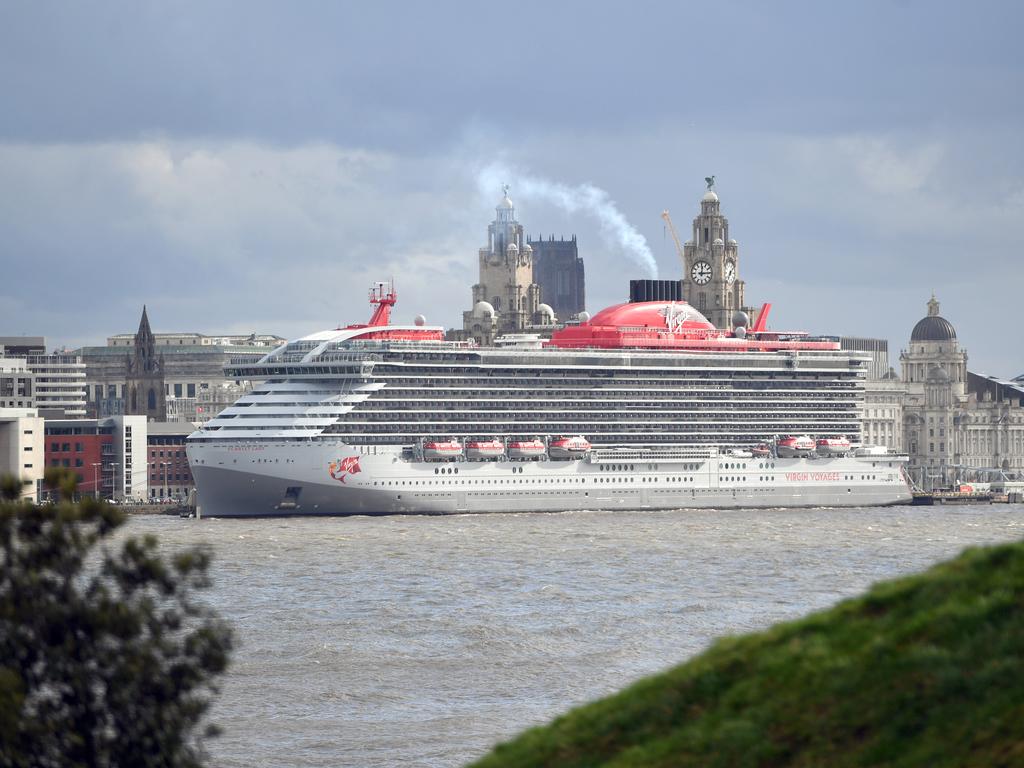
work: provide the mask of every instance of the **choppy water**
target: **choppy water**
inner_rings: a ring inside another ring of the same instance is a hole
[[[1024,505],[788,511],[586,513],[437,517],[229,520],[185,520],[157,517],[133,518],[130,533],[155,532],[169,549],[203,541],[215,547],[213,603],[235,626],[240,644],[211,719],[226,730],[212,745],[214,764],[226,766],[456,766],[479,756],[497,741],[698,653],[715,637],[758,629],[830,605],[882,579],[923,569],[973,544],[1011,541],[1024,536]]]

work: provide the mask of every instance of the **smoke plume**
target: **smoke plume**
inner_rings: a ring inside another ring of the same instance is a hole
[[[644,236],[629,223],[605,190],[589,184],[570,186],[518,171],[502,163],[491,163],[478,172],[477,181],[481,194],[492,196],[506,182],[512,187],[512,197],[549,203],[570,214],[585,213],[598,221],[602,238],[612,246],[622,249],[625,254],[645,270],[650,278],[656,278],[658,273],[657,264]]]

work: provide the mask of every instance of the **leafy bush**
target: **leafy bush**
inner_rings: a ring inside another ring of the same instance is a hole
[[[18,482],[4,479],[0,507],[0,763],[4,766],[201,766],[204,761],[203,739],[216,733],[214,726],[199,727],[216,690],[214,680],[226,670],[232,645],[232,631],[196,599],[197,592],[209,587],[209,551],[197,548],[162,558],[155,537],[127,538],[113,551],[108,540],[126,520],[122,510],[88,498],[73,504],[74,478],[59,471],[47,474],[47,483],[62,490],[60,503],[39,506],[18,500]]]

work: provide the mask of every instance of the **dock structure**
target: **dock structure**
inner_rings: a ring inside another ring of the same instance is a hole
[[[917,506],[949,505],[958,504],[983,504],[1020,502],[1020,498],[1011,498],[1011,494],[1001,494],[988,491],[971,492],[951,491],[941,491],[925,492],[915,491],[912,498],[912,505]]]

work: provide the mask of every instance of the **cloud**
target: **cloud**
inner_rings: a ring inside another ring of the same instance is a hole
[[[385,151],[324,141],[284,145],[248,140],[173,139],[67,144],[0,143],[0,275],[0,329],[48,335],[53,343],[100,343],[109,334],[133,330],[144,301],[157,330],[256,331],[298,336],[328,325],[358,321],[368,313],[364,291],[375,280],[395,276],[400,294],[397,320],[424,313],[430,322],[458,326],[478,277],[476,257],[504,181],[513,181],[518,216],[529,233],[575,233],[587,267],[588,306],[592,310],[624,299],[628,279],[645,275],[640,261],[624,261],[625,246],[596,213],[614,198],[616,213],[646,242],[664,277],[681,276],[681,268],[658,214],[668,206],[680,231],[698,211],[704,176],[716,173],[731,235],[740,241],[740,269],[749,302],[774,301],[780,327],[888,337],[896,348],[923,311],[923,301],[935,289],[975,360],[991,372],[1024,372],[1024,357],[993,342],[991,327],[1013,327],[1024,234],[1024,186],[993,159],[1002,149],[948,134],[924,142],[893,134],[822,136],[713,132],[659,125],[634,134],[549,133],[513,140],[499,129],[478,124],[433,153]],[[543,175],[515,170],[537,167]]]

